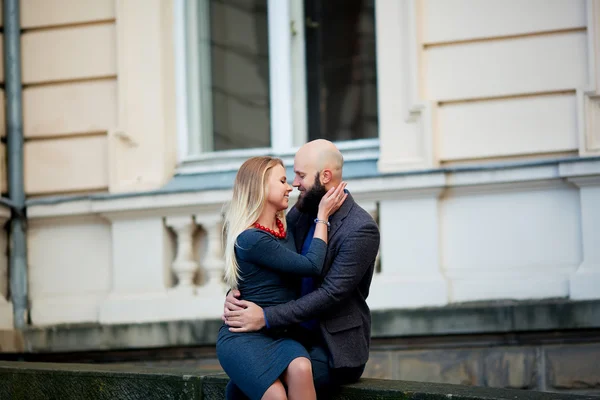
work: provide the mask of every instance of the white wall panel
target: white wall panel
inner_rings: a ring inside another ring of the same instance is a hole
[[[435,100],[455,100],[538,92],[544,92],[580,88],[587,85],[587,40],[585,31],[569,33],[530,37],[498,41],[491,41],[434,47],[427,49],[423,54],[424,70],[424,98]]]
[[[563,296],[568,295],[568,274],[574,272],[582,260],[579,194],[577,189],[564,186],[564,188],[548,188],[536,190],[516,190],[466,194],[448,197],[441,204],[441,240],[443,269],[452,282],[452,301],[462,301],[484,298],[526,298]],[[530,280],[537,277],[553,284],[532,288],[536,283],[513,285],[509,281]],[[469,282],[479,284],[479,288],[475,293]],[[487,291],[490,295],[482,296]]]
[[[111,264],[110,225],[106,221],[91,216],[75,220],[54,220],[45,222],[39,221],[31,222],[28,232],[29,287],[32,304],[32,320],[35,325],[40,325],[75,322],[97,322],[100,304],[107,295],[110,288]]]
[[[21,23],[24,28],[44,27],[56,25],[80,23],[109,20],[115,18],[115,0],[20,0],[21,10]]]
[[[102,24],[73,27],[51,30],[27,32],[22,35],[22,56],[23,64],[22,68],[23,82],[28,84],[53,81],[96,78],[116,75],[117,70],[116,59],[116,36],[114,24]]]
[[[61,135],[77,134],[95,132],[104,132],[116,127],[117,123],[117,82],[113,79],[103,80],[29,87],[23,91],[23,101],[24,133],[27,138]]]
[[[484,38],[582,27],[586,26],[586,15],[585,0],[509,0],[497,1],[475,0],[424,0],[422,4],[423,38],[424,43],[444,42],[477,38]]]
[[[24,148],[25,189],[28,194],[44,194],[62,192],[72,192],[90,190],[104,190],[108,185],[108,160],[107,137],[104,135],[34,141],[26,142]]]
[[[438,135],[440,160],[449,160],[564,151],[578,149],[576,97],[572,95],[545,96],[450,104],[440,107],[437,114],[439,131]]]

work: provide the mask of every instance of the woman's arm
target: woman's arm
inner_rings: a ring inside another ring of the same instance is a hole
[[[236,251],[240,259],[248,261],[267,268],[283,272],[301,275],[318,275],[321,273],[326,252],[326,243],[320,238],[314,238],[306,255],[299,254],[281,244],[281,242],[266,232],[254,229],[249,229],[241,234],[238,238],[238,244]]]
[[[329,226],[328,221],[329,216],[339,209],[348,195],[344,191],[346,185],[343,181],[337,188],[332,188],[325,194],[320,202],[313,239],[306,255],[301,255],[287,248],[271,235],[261,230],[249,229],[240,234],[236,250],[239,257],[246,260],[275,270],[302,275],[317,275],[321,274],[325,257]]]

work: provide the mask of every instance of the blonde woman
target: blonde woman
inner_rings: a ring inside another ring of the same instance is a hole
[[[240,167],[235,180],[232,199],[225,217],[226,244],[225,249],[225,279],[229,286],[240,290],[243,298],[265,307],[288,302],[297,298],[300,278],[309,275],[320,275],[327,247],[328,219],[343,203],[347,196],[344,191],[345,183],[329,190],[320,203],[313,240],[306,255],[300,255],[296,251],[294,240],[286,229],[285,212],[289,204],[289,195],[292,189],[287,180],[283,163],[280,159],[269,157],[252,157]],[[231,332],[226,324],[220,328],[217,343],[217,355],[221,365],[232,381],[251,399],[316,399],[310,359],[306,349],[295,338],[302,337],[301,327],[277,331],[266,329],[257,332],[245,333]]]

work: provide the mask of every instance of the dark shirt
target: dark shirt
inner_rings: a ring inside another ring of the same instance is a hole
[[[303,296],[313,291],[314,289],[314,280],[312,276],[307,276],[302,278],[301,291],[300,295]],[[303,255],[307,253],[313,240],[314,232],[317,224],[313,222],[303,243],[303,246],[301,252]],[[318,330],[318,323],[316,319],[312,319],[301,323],[302,326],[312,331],[317,332]]]

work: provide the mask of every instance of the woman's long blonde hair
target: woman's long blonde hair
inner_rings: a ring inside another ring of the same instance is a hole
[[[267,156],[253,157],[244,162],[238,171],[234,182],[232,199],[227,208],[223,228],[225,239],[225,269],[224,278],[226,283],[232,288],[237,288],[239,278],[239,266],[235,254],[235,248],[237,244],[237,237],[245,230],[251,227],[259,218],[264,208],[267,196],[268,180],[272,168],[278,165],[284,166],[281,159]],[[277,217],[281,220],[286,229],[285,210],[277,213]]]

